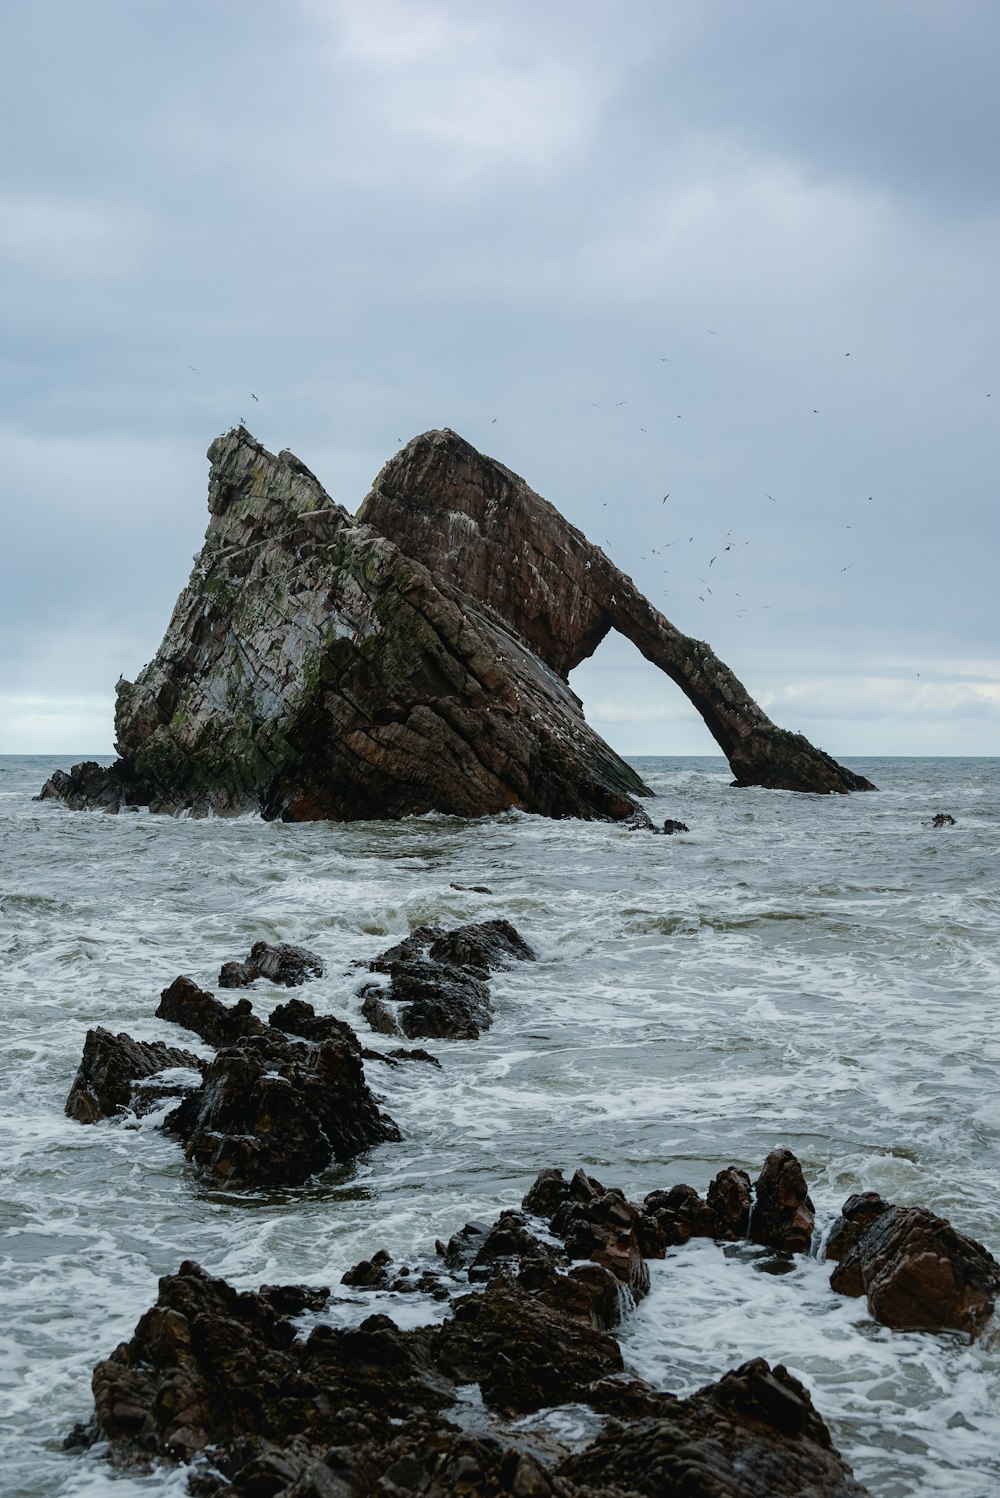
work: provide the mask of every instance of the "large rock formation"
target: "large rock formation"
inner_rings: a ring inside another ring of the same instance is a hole
[[[386,818],[434,810],[472,817],[515,807],[548,815],[625,819],[648,791],[634,771],[589,728],[565,677],[615,627],[686,691],[731,762],[737,782],[812,791],[867,789],[870,784],[768,719],[708,647],[679,633],[610,561],[515,475],[447,430],[416,438],[382,470],[356,521],[333,501],[305,465],[287,451],[273,456],[241,426],[212,443],[207,538],[154,659],[133,683],[119,681],[116,723],[118,762],[108,771],[89,764],[55,774],[41,792],[77,807],[142,804],[161,811],[257,812],[284,820]]]
[[[870,782],[843,767],[802,737],[776,727],[707,644],[681,633],[641,595],[634,583],[555,509],[502,464],[484,456],[451,430],[416,437],[383,467],[357,517],[392,538],[409,554],[496,611],[540,658],[563,678],[592,654],[611,629],[618,630],[681,688],[700,714],[731,765],[738,784],[817,792],[874,789]]]

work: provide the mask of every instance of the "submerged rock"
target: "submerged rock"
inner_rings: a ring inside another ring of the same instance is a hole
[[[123,1033],[115,1035],[100,1027],[87,1031],[81,1061],[65,1105],[65,1114],[81,1123],[93,1123],[102,1118],[112,1117],[130,1108],[139,1111],[161,1096],[175,1095],[188,1089],[183,1083],[171,1083],[158,1090],[155,1100],[151,1089],[137,1090],[136,1084],[169,1069],[182,1068],[200,1072],[205,1063],[192,1053],[157,1042],[140,1042]]]
[[[146,805],[153,811],[228,814],[249,811],[284,820],[390,818],[434,810],[471,818],[515,807],[545,815],[626,820],[648,790],[636,773],[589,728],[566,678],[612,628],[624,633],[689,696],[730,761],[737,783],[822,792],[872,788],[806,740],[776,727],[707,645],[678,632],[604,555],[515,475],[447,430],[416,438],[382,469],[356,520],[332,501],[308,468],[290,453],[271,454],[240,426],[210,447],[209,524],[204,545],[155,657],[134,682],[117,683],[116,763],[105,771],[92,762],[52,775],[39,794],[74,807]]]

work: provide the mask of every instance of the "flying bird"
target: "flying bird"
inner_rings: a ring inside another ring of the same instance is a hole
[[[252,392],[250,392],[252,400],[253,399],[259,403],[258,397]]]
[[[664,503],[668,500],[670,496],[668,491],[668,494],[664,495],[663,498],[662,502]]]
[[[616,408],[622,406],[628,402],[624,400],[614,403]]]
[[[710,560],[709,564],[709,568],[712,565],[717,558],[717,556],[713,556]]]
[[[189,366],[189,370],[190,369],[194,372],[199,372],[197,368],[193,366]]]
[[[840,570],[842,573],[852,569],[853,564],[849,564],[846,566],[841,568]]]
[[[491,421],[491,424],[496,424],[497,418],[493,418]]]

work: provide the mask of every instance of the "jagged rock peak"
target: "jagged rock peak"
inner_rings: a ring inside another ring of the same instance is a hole
[[[470,818],[515,807],[552,816],[627,818],[647,791],[640,778],[585,723],[578,700],[560,677],[532,654],[501,619],[334,503],[306,466],[289,453],[272,455],[241,426],[220,437],[210,448],[209,521],[205,542],[154,659],[133,682],[119,681],[116,720],[118,763],[107,772],[90,765],[54,775],[42,792],[73,806],[147,804],[154,810],[227,813],[254,810],[288,820],[396,817],[436,810]]]

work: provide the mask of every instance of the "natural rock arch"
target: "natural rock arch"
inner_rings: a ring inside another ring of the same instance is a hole
[[[873,789],[869,781],[842,766],[803,737],[776,726],[707,643],[683,634],[645,598],[626,574],[518,476],[447,429],[418,436],[384,466],[357,515],[437,573],[496,611],[562,680],[615,628],[682,689],[699,713],[730,764],[737,784],[819,792]]]

